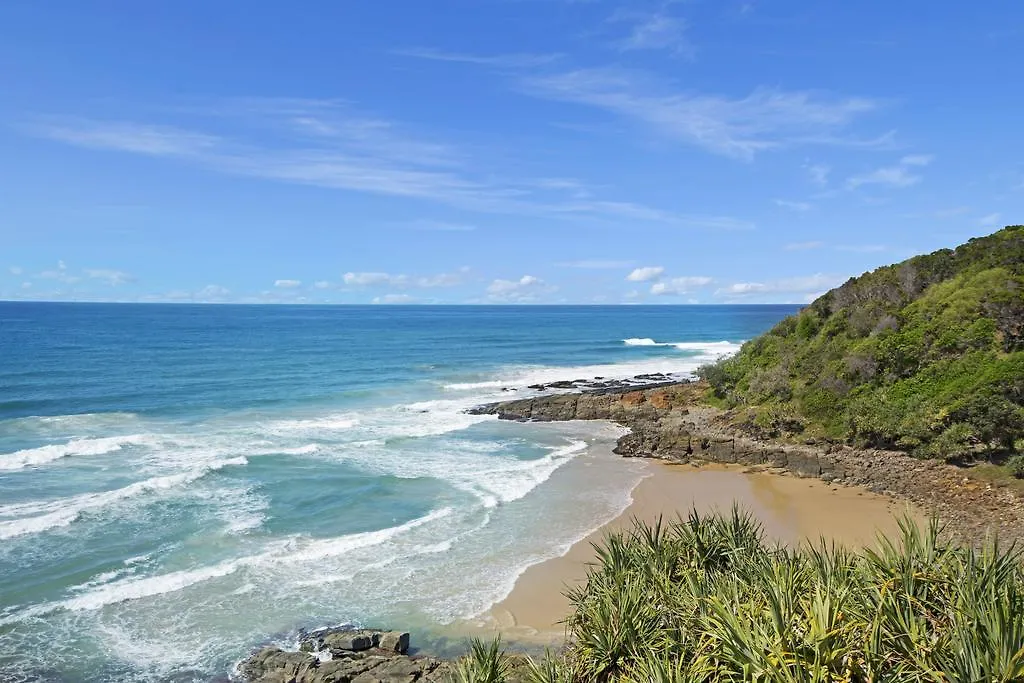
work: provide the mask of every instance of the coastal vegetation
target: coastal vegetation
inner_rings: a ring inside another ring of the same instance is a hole
[[[733,410],[736,420],[750,431],[766,436],[843,441],[863,447],[906,451],[921,457],[939,457],[949,460],[1004,459],[1024,450],[1024,226],[1017,225],[968,242],[954,249],[944,249],[866,273],[824,294],[794,316],[786,318],[767,333],[746,343],[737,355],[701,369],[698,374],[710,384],[709,401]],[[1016,476],[1024,476],[1024,465],[1018,458],[1011,469]]]
[[[585,583],[568,591],[573,610],[566,622],[567,643],[562,651],[515,669],[496,643],[476,643],[458,668],[462,682],[520,680],[536,683],[635,681],[678,683],[750,681],[781,683],[842,681],[967,682],[1024,680],[1024,572],[1019,551],[989,542],[979,550],[946,542],[937,521],[921,527],[905,519],[900,538],[880,539],[876,548],[852,551],[822,542],[791,548],[766,543],[760,526],[748,515],[734,508],[730,514],[692,515],[671,523],[638,524],[630,531],[610,534],[596,548],[597,556]]]

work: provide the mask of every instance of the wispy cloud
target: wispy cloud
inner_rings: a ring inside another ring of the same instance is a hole
[[[549,285],[539,278],[531,275],[524,275],[517,280],[496,279],[487,287],[487,296],[491,301],[513,303],[527,303],[536,301],[541,295],[555,291],[557,288]]]
[[[423,276],[412,276],[404,274],[394,274],[383,272],[348,272],[344,274],[342,279],[345,286],[358,287],[377,287],[386,286],[402,288],[433,288],[457,286],[463,282],[465,275],[471,270],[465,267],[454,273],[441,273]]]
[[[844,279],[836,276],[819,273],[813,275],[785,278],[762,282],[737,282],[716,290],[715,294],[729,299],[744,298],[757,295],[774,294],[802,294],[822,292],[835,287],[842,283]]]
[[[780,207],[792,210],[798,212],[806,212],[813,208],[813,205],[807,202],[778,199],[774,199],[773,203]]]
[[[87,278],[103,281],[112,286],[117,286],[122,284],[134,282],[137,278],[133,275],[123,271],[108,269],[85,269],[84,272]]]
[[[977,224],[981,227],[991,228],[999,225],[1002,220],[1002,213],[994,212],[977,219]]]
[[[805,166],[812,183],[821,187],[828,185],[828,180],[831,170],[830,166],[823,164],[811,164]]]
[[[581,260],[555,263],[555,265],[560,267],[590,270],[609,270],[624,269],[633,266],[634,262],[622,260],[587,259]]]
[[[24,127],[28,133],[81,147],[137,153],[154,156],[189,157],[204,154],[216,148],[221,141],[218,137],[167,126],[140,124],[128,122],[110,122],[99,124],[86,120],[70,120],[62,123],[56,121],[35,123]]]
[[[296,289],[301,287],[302,283],[300,280],[288,279],[279,279],[274,282],[274,287],[280,289]]]
[[[452,145],[410,136],[396,123],[354,115],[347,106],[333,101],[260,99],[232,101],[177,113],[202,118],[206,125],[233,131],[231,136],[207,133],[179,126],[75,119],[44,119],[22,128],[29,134],[85,148],[138,154],[190,164],[215,172],[311,186],[420,200],[478,212],[536,216],[574,220],[628,220],[717,229],[745,227],[739,219],[681,215],[631,202],[595,197],[577,185],[553,184],[543,178],[504,179],[479,162],[472,161]],[[423,222],[422,229],[465,231],[473,226]]]
[[[626,280],[633,282],[644,282],[658,279],[664,273],[665,268],[661,266],[649,266],[637,268],[627,275]]]
[[[934,211],[932,215],[936,218],[941,219],[946,219],[966,214],[970,212],[970,207],[966,206],[958,206]]]
[[[695,48],[687,36],[688,24],[685,19],[670,14],[664,10],[653,12],[642,12],[620,9],[609,18],[609,22],[615,24],[625,24],[628,28],[628,34],[615,41],[613,45],[621,51],[644,50],[665,50],[676,55],[692,59],[695,55]]]
[[[920,155],[908,155],[901,158],[900,164],[906,166],[928,166],[935,159],[934,155]]]
[[[540,67],[553,63],[560,59],[562,55],[558,53],[539,54],[527,53],[492,55],[477,55],[462,53],[449,52],[428,48],[409,48],[392,51],[396,55],[435,61],[454,62],[480,65],[492,67],[514,69]]]
[[[81,281],[81,277],[74,275],[69,271],[65,262],[61,259],[57,264],[56,268],[43,271],[37,274],[36,277],[44,279],[49,279],[56,280],[65,284],[74,284]]]
[[[372,304],[383,305],[407,304],[416,303],[418,300],[410,295],[406,294],[388,294],[377,297],[374,297],[371,302]]]
[[[13,275],[20,275],[24,273],[24,269],[18,266],[12,266],[7,270]]]
[[[847,178],[846,185],[848,189],[854,189],[866,185],[880,185],[895,188],[902,188],[911,186],[920,182],[922,178],[912,169],[921,168],[930,164],[934,157],[930,155],[911,155],[902,157],[896,165],[879,168],[873,171]]]
[[[650,289],[650,294],[659,296],[668,295],[679,295],[688,294],[697,289],[705,287],[713,282],[712,278],[705,276],[684,276],[671,278],[661,282],[657,282],[652,285]]]
[[[819,249],[825,246],[825,243],[821,241],[807,241],[803,242],[791,243],[784,245],[783,249],[787,251],[801,251]]]
[[[418,220],[405,224],[405,226],[414,230],[444,232],[471,232],[478,229],[475,225],[460,223],[454,223],[430,220]]]
[[[646,125],[658,134],[703,148],[717,154],[748,160],[760,152],[804,144],[879,146],[892,143],[889,135],[868,139],[853,138],[845,134],[845,129],[860,116],[876,110],[881,106],[878,101],[862,97],[831,97],[809,92],[759,88],[744,97],[736,98],[726,96],[679,92],[643,73],[615,68],[594,68],[529,78],[523,82],[527,91],[540,97],[588,105]]]

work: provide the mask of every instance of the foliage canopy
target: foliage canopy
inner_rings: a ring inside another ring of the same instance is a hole
[[[701,369],[699,374],[710,383],[718,400],[747,410],[751,425],[773,435],[806,430],[832,439],[845,439],[862,446],[909,451],[924,457],[960,458],[1018,451],[1024,432],[1024,226],[1017,225],[970,241],[954,250],[944,249],[864,274],[827,293],[762,336],[746,343],[737,355]]]

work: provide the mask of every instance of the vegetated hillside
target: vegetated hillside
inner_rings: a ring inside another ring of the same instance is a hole
[[[1017,224],[951,249],[944,249],[881,268],[851,280],[824,295],[765,334],[745,344],[737,355],[701,370],[719,399],[731,406],[746,408],[750,426],[769,434],[798,433],[852,441],[858,445],[910,451],[921,456],[960,458],[1024,450],[1024,227]]]

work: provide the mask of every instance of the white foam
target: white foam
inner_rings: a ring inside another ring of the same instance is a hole
[[[358,417],[346,413],[342,414],[303,419],[278,421],[266,426],[270,433],[318,431],[343,431],[348,430],[358,425],[360,421]]]
[[[694,351],[706,355],[732,354],[738,352],[742,344],[728,341],[708,342],[658,342],[651,338],[630,338],[622,340],[626,346],[671,347],[683,351]]]
[[[273,544],[273,549],[263,554],[237,558],[201,568],[177,571],[150,577],[119,580],[93,589],[79,596],[42,608],[43,613],[59,608],[76,611],[100,609],[108,605],[176,592],[205,581],[230,575],[244,567],[310,563],[347,554],[355,550],[379,545],[403,533],[450,515],[452,508],[443,508],[400,525],[376,531],[352,534],[336,538],[313,540],[297,537]],[[40,608],[33,608],[32,613],[38,614]]]
[[[30,449],[21,450],[6,454],[0,454],[0,470],[13,470],[40,465],[67,457],[76,456],[90,456],[107,454],[121,450],[124,446],[137,445],[145,445],[153,441],[149,435],[136,434],[134,435],[75,439],[63,444],[53,444]]]
[[[661,346],[663,345],[650,338],[630,338],[623,340],[623,343],[628,346]]]
[[[677,358],[669,356],[625,363],[566,367],[524,367],[510,369],[496,378],[477,382],[454,383],[444,385],[445,389],[455,391],[495,390],[510,387],[524,388],[530,385],[601,377],[607,379],[628,379],[642,374],[657,373],[685,376],[689,376],[698,367],[708,361],[704,358],[690,356]]]
[[[173,490],[200,479],[209,473],[227,466],[248,464],[245,456],[207,463],[186,472],[146,479],[115,490],[98,493],[89,493],[52,501],[36,502],[0,506],[0,516],[19,518],[0,521],[0,540],[23,535],[37,533],[55,528],[67,526],[77,520],[83,512],[98,509],[142,494]],[[21,515],[31,514],[45,512],[26,517]]]
[[[473,382],[448,383],[443,388],[452,391],[466,391],[497,390],[507,388],[522,388],[531,385],[582,379],[587,380],[598,378],[624,380],[644,374],[658,373],[681,377],[691,377],[700,366],[737,352],[742,344],[727,341],[707,342],[659,342],[649,338],[631,338],[623,340],[625,345],[638,346],[672,347],[689,353],[685,355],[668,355],[629,362],[575,366],[525,366],[509,368],[494,378]]]
[[[145,578],[129,579],[114,582],[89,591],[78,597],[66,599],[57,606],[72,610],[94,610],[112,604],[179,591],[187,587],[203,581],[228,575],[238,570],[244,564],[244,560],[232,560],[200,569],[179,571]]]
[[[452,482],[461,489],[466,490],[479,497],[485,507],[492,508],[501,503],[508,503],[523,498],[538,486],[550,478],[553,473],[570,459],[587,448],[587,442],[576,440],[562,447],[552,448],[546,456],[533,460],[508,460],[497,466],[476,469],[460,467],[451,477]],[[493,457],[486,460],[494,461]]]
[[[426,515],[398,526],[370,532],[365,532],[334,538],[310,540],[306,538],[296,537],[290,539],[279,548],[251,559],[252,564],[296,564],[321,561],[330,558],[347,554],[355,550],[379,545],[403,533],[446,517],[452,514],[454,509],[447,507],[433,511]]]

